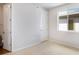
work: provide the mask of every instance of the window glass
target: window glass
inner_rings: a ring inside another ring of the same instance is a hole
[[[59,31],[70,31],[71,30],[72,31],[79,32],[79,8],[74,9],[73,7],[73,9],[69,9],[65,11],[59,12],[58,16],[59,16],[58,20],[59,18],[59,24],[58,22],[59,27]]]

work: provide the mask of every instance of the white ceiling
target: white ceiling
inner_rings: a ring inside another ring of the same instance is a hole
[[[64,3],[35,3],[38,5],[44,8],[49,9],[62,5],[66,4]]]

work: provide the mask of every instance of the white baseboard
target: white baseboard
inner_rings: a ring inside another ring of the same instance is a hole
[[[23,47],[13,50],[11,51],[14,52],[24,49],[29,48],[33,46],[37,45],[45,41],[39,41],[41,42],[37,42],[33,44]]]
[[[60,44],[71,47],[79,49],[79,45],[74,44],[72,43],[59,40],[55,39],[51,39],[49,40],[57,43]]]

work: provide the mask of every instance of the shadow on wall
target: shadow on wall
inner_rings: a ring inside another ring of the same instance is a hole
[[[0,48],[3,48],[2,36],[0,34]]]

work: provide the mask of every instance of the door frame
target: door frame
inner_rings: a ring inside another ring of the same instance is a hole
[[[7,5],[9,5],[10,11],[9,10],[10,16],[9,18],[10,22],[10,27],[7,28],[10,28],[10,37],[8,38],[11,38],[6,40],[10,40],[9,45],[10,48],[6,49],[8,48],[4,48],[4,45],[3,48],[7,50],[11,52],[12,50],[12,4],[11,3],[7,3],[3,5],[3,10],[4,10],[4,6]],[[4,37],[5,32],[2,36]],[[4,18],[3,20],[5,21]],[[3,44],[5,43],[4,41]],[[4,13],[4,11],[2,12]],[[4,15],[3,14],[3,16],[4,16]],[[4,32],[4,31],[3,30],[3,32]],[[4,39],[3,38],[3,40],[4,40]],[[10,50],[8,50],[8,49],[9,49]]]

